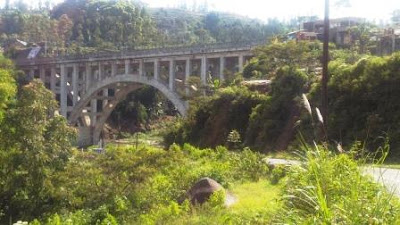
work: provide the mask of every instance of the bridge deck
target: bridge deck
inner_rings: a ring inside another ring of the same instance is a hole
[[[86,54],[60,55],[56,57],[39,57],[32,59],[18,59],[16,63],[19,66],[39,65],[48,64],[66,63],[87,62],[105,60],[139,59],[152,58],[172,57],[176,56],[177,57],[191,55],[207,54],[208,55],[233,52],[249,51],[255,47],[265,43],[258,40],[258,42],[234,43],[214,44],[187,46],[174,47],[141,49],[125,50],[115,52],[101,52]]]

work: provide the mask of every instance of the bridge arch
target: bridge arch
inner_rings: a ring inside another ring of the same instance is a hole
[[[131,74],[125,74],[123,75],[118,75],[111,77],[104,78],[104,79],[93,83],[93,84],[77,103],[72,110],[68,120],[70,124],[77,124],[78,120],[82,115],[84,110],[91,100],[98,98],[97,93],[102,90],[109,88],[120,89],[103,107],[98,118],[94,124],[90,124],[89,131],[91,137],[85,137],[86,139],[90,139],[91,144],[95,144],[99,141],[102,130],[105,123],[117,105],[126,98],[129,93],[145,85],[151,86],[161,92],[176,108],[182,116],[186,116],[187,106],[186,102],[176,93],[158,80],[152,79]]]
[[[82,111],[91,100],[95,98],[98,91],[114,86],[118,84],[142,84],[151,86],[155,88],[161,92],[168,100],[172,102],[182,116],[186,116],[187,106],[185,101],[176,93],[159,81],[154,79],[150,79],[146,77],[141,77],[137,75],[129,74],[125,74],[106,78],[102,80],[97,82],[89,88],[85,95],[81,99],[74,107],[68,120],[72,124],[77,122],[77,120],[81,115]]]

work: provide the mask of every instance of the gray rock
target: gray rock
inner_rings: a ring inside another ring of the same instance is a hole
[[[199,181],[194,184],[188,192],[189,200],[190,200],[192,204],[202,204],[208,200],[211,195],[217,191],[224,189],[219,183],[212,179],[210,178],[206,177],[199,180]]]

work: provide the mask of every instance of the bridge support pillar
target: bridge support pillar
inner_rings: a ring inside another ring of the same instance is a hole
[[[90,63],[86,63],[85,68],[85,91],[86,89],[85,93],[90,87],[91,79],[91,65]]]
[[[73,102],[73,106],[75,106],[78,100],[78,77],[79,69],[78,64],[74,64],[73,67],[72,82]]]
[[[206,56],[203,56],[201,59],[201,81],[203,85],[206,85],[207,83],[207,60]]]
[[[154,62],[154,69],[153,67],[154,71],[154,79],[157,81],[159,78],[159,73],[160,69],[159,66],[160,62],[159,64],[159,59],[155,59]]]
[[[65,117],[67,117],[67,93],[66,82],[67,84],[66,78],[67,74],[66,73],[66,69],[64,64],[61,64],[60,67],[60,107],[61,115]]]
[[[130,74],[130,60],[128,59],[126,60],[125,61],[125,74]]]
[[[243,71],[244,61],[244,56],[243,55],[239,55],[238,58],[238,72],[242,72]]]
[[[173,59],[169,61],[169,88],[170,90],[174,90],[175,84],[174,86],[175,82],[175,59],[174,61]]]
[[[225,57],[221,56],[223,57],[220,57],[220,61],[219,74],[219,78],[221,82],[225,80],[224,74],[225,66]]]
[[[90,104],[91,108],[90,126],[94,127],[96,123],[97,117],[97,99],[93,99]]]
[[[112,77],[116,76],[117,72],[117,66],[116,61],[112,61],[111,64],[111,75]]]
[[[97,80],[100,81],[103,79],[104,74],[103,69],[103,65],[101,61],[98,63],[98,75]]]
[[[190,77],[191,69],[191,61],[190,59],[186,59],[185,68],[185,82],[184,80],[185,87],[185,91],[188,96],[190,93],[190,91],[188,86],[188,82]]]
[[[50,88],[53,93],[56,94],[56,84],[57,80],[56,75],[56,69],[55,67],[51,67],[50,82]]]
[[[30,69],[32,70],[29,70],[29,79],[34,79],[35,74],[35,70],[34,69]]]
[[[46,70],[45,69],[42,65],[39,69],[40,73],[39,71],[40,75],[40,79],[45,85],[46,80],[44,79],[46,78],[45,75]]]
[[[138,70],[139,74],[139,77],[142,77],[143,76],[144,66],[144,62],[141,58],[141,60],[139,60],[139,66]]]

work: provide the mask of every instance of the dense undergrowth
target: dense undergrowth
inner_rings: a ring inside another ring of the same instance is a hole
[[[198,207],[191,207],[189,202],[185,200],[187,190],[198,180],[203,177],[211,177],[228,189],[247,182],[255,182],[268,177],[268,166],[261,160],[263,155],[247,150],[239,152],[230,152],[223,147],[201,150],[185,143],[182,148],[173,144],[168,151],[152,147],[140,145],[137,149],[131,146],[127,147],[111,147],[103,154],[75,151],[65,170],[55,175],[51,181],[57,185],[58,189],[53,194],[53,209],[43,215],[43,221],[48,224],[53,224],[55,220],[65,221],[60,224],[99,224],[113,218],[120,224],[172,224],[167,221],[182,220],[185,216],[187,221],[193,215],[197,215],[199,220],[206,221],[205,214],[210,210],[216,214],[222,214],[225,209],[218,204],[214,205]],[[251,214],[246,214],[248,220],[253,220]],[[267,208],[260,208],[258,212],[268,211]],[[239,215],[234,215],[244,221],[247,220]],[[262,185],[268,186],[265,179]]]
[[[55,201],[53,209],[43,213],[41,218],[34,220],[31,224],[145,224],[397,224],[400,220],[399,200],[393,194],[389,193],[379,184],[374,183],[371,178],[363,175],[359,167],[362,161],[353,159],[354,153],[336,154],[322,146],[306,147],[299,152],[301,164],[289,168],[280,166],[269,168],[263,159],[265,156],[247,149],[237,152],[230,152],[222,146],[212,149],[199,149],[186,144],[181,147],[173,144],[168,151],[142,145],[137,149],[131,146],[112,146],[103,154],[75,151],[66,168],[51,179],[60,187],[53,193]],[[220,182],[235,199],[234,203],[228,207],[224,205],[226,197],[225,192],[214,194],[206,204],[193,206],[185,198],[186,192],[195,181],[203,177],[210,177]]]

